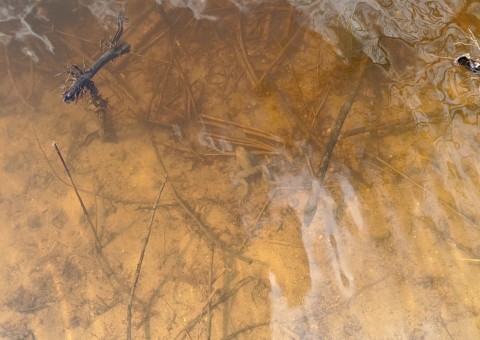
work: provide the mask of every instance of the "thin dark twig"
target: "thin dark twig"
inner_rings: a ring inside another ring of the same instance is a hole
[[[361,63],[357,77],[351,89],[351,91],[346,100],[341,108],[333,129],[329,137],[319,168],[312,186],[311,192],[307,202],[304,208],[304,225],[308,227],[311,223],[316,212],[317,204],[323,183],[329,164],[332,155],[343,125],[359,91],[366,65],[367,59],[365,58]]]
[[[163,76],[163,80],[159,96],[159,99],[157,104],[154,110],[155,113],[158,113],[159,109],[163,102],[165,91],[168,79],[169,79],[169,76],[173,67],[173,59],[168,65],[168,67],[164,75]]]
[[[88,223],[95,238],[96,243],[96,247],[99,252],[101,252],[101,246],[100,241],[97,234],[96,229],[85,206],[77,188],[74,182],[69,170],[56,142],[55,141],[52,145],[52,146],[55,150],[62,164],[71,183],[80,204],[82,208],[84,214],[87,219]]]
[[[285,140],[281,137],[268,133],[262,130],[233,121],[226,120],[216,117],[203,114],[200,117],[203,123],[209,125],[213,125],[218,124],[217,126],[222,127],[220,128],[225,128],[225,126],[229,126],[241,128],[246,134],[251,134],[262,137],[262,138],[271,140],[275,142],[284,144]]]
[[[192,116],[192,110],[193,112],[193,117],[197,118],[198,114],[198,112],[193,91],[192,87],[187,76],[184,71],[182,66],[181,66],[180,62],[177,58],[173,58],[173,63],[176,67],[181,77],[185,87],[186,101],[185,113],[187,118],[191,118]]]
[[[251,81],[254,86],[258,83],[259,83],[259,79],[257,75],[249,58],[246,48],[244,40],[243,33],[242,17],[240,14],[238,18],[237,39],[238,39],[241,58],[243,61],[247,74],[248,74]]]
[[[210,270],[209,277],[209,295],[210,295],[214,292],[213,288],[214,281],[213,274],[213,267],[214,261],[215,249],[216,248],[212,247],[211,254]],[[207,335],[207,339],[209,340],[211,339],[212,319],[212,307],[211,300],[209,300],[208,303],[208,314]]]
[[[244,255],[241,252],[231,248],[225,243],[221,240],[200,220],[189,206],[183,201],[175,190],[173,185],[171,181],[169,182],[172,193],[177,201],[185,211],[197,224],[203,234],[216,246],[224,251],[229,253],[235,257],[249,264],[253,264],[254,260]],[[150,138],[154,152],[163,170],[167,173],[165,165],[162,160],[158,147],[154,140],[153,134],[150,128]],[[262,263],[260,260],[256,260],[254,261],[258,263]]]
[[[244,239],[241,245],[240,250],[244,249],[246,244],[251,238],[253,234],[257,229],[257,226],[265,211],[276,196],[278,188],[275,188],[271,197],[267,197],[267,198],[255,221],[249,229],[247,234]]]
[[[306,137],[307,137],[319,147],[323,147],[324,143],[310,128],[310,127],[306,125],[298,114],[292,110],[291,105],[288,104],[284,94],[280,92],[280,90],[275,85],[271,85],[275,91],[272,93],[275,95],[278,105],[282,112],[295,122],[296,125]]]
[[[326,101],[329,95],[331,88],[329,85],[326,90],[324,92],[323,97],[319,103],[319,104],[313,115],[313,118],[311,127],[315,130],[316,128],[318,116]]]
[[[362,78],[365,68],[365,62],[364,62],[358,74],[356,83],[352,88],[348,98],[343,105],[340,111],[331,134],[323,156],[316,176],[319,181],[323,182],[329,163],[331,157],[341,131],[342,127],[351,108],[355,99],[360,88]]]
[[[242,287],[249,283],[253,281],[253,277],[246,277],[238,282],[235,287],[230,290],[226,291],[222,291],[215,301],[211,303],[211,308],[214,309],[216,308],[236,294]],[[183,332],[188,332],[192,330],[195,326],[203,317],[207,311],[207,308],[206,308],[208,301],[207,302],[202,309],[199,314],[195,317],[185,326],[181,332],[176,335],[173,339],[177,339]],[[209,296],[210,297],[206,300],[210,300],[214,298],[220,290],[215,290],[213,294]]]
[[[306,102],[298,79],[291,63],[289,59],[287,59],[287,64],[289,68],[290,73],[295,83],[298,93],[300,99],[304,110],[308,109],[308,106]]]
[[[397,174],[401,176],[413,184],[413,185],[422,190],[427,194],[438,199],[439,202],[447,208],[458,216],[462,218],[477,230],[480,229],[480,225],[477,224],[475,220],[473,220],[469,217],[460,211],[451,204],[444,200],[440,198],[433,192],[428,189],[415,181],[404,173],[399,170],[382,159],[368,152],[365,152],[365,156],[366,155],[376,160],[380,163],[388,168]],[[381,170],[385,171],[384,169]]]
[[[77,65],[72,65],[66,72],[74,83],[62,94],[64,103],[76,102],[85,92],[90,92],[92,96],[92,102],[95,102],[95,98],[99,95],[92,79],[106,64],[122,55],[130,52],[131,45],[126,42],[118,42],[123,32],[123,27],[125,18],[124,13],[124,9],[121,9],[118,15],[117,24],[117,31],[111,42],[108,42],[102,45],[109,47],[87,70],[83,71]]]
[[[7,69],[8,75],[11,81],[13,87],[15,91],[16,91],[22,102],[26,107],[32,111],[35,111],[35,108],[31,105],[28,102],[22,94],[17,86],[13,76],[11,68],[10,59],[8,55],[8,49],[6,45],[4,45],[4,49]]]
[[[252,259],[242,254],[238,251],[231,248],[221,240],[215,236],[213,232],[209,230],[209,229],[195,214],[192,210],[179,196],[171,184],[171,189],[175,197],[179,203],[188,215],[193,219],[194,219],[197,224],[204,235],[216,246],[225,251],[229,253],[235,257],[249,264],[253,263]]]
[[[266,77],[271,71],[273,68],[284,55],[290,46],[296,39],[299,34],[304,30],[301,26],[295,33],[293,33],[291,37],[284,46],[280,52],[267,69],[262,75],[257,82],[255,86],[256,87],[257,87],[262,84],[262,83]]]
[[[66,185],[69,186],[69,183],[67,182],[58,174],[48,158],[45,153],[45,152],[42,147],[35,130],[32,125],[32,131],[33,129],[34,136],[42,154],[44,157],[48,165],[57,178]]]
[[[166,87],[167,82],[173,66],[173,57],[172,59],[168,64],[167,69],[163,75],[162,76],[161,89],[159,94],[158,91],[158,87],[160,87],[160,76],[156,84],[152,98],[149,104],[148,110],[146,114],[146,119],[148,122],[153,111],[156,115],[157,114],[162,104]],[[158,96],[157,104],[155,106],[155,101]]]
[[[152,214],[148,229],[147,235],[144,240],[142,249],[139,260],[137,264],[134,281],[131,291],[129,303],[127,309],[127,339],[131,340],[131,326],[132,310],[132,306],[135,294],[135,292],[138,282],[145,253],[149,240],[151,233],[156,210],[168,177],[168,175],[166,175],[163,181],[158,194],[154,205],[152,209]]]
[[[93,233],[97,241],[95,249],[96,249],[98,257],[97,258],[100,264],[105,275],[114,279],[118,284],[122,291],[125,291],[130,288],[124,283],[124,279],[119,276],[112,267],[108,260],[105,256],[100,247],[100,242],[98,241],[98,237],[96,233]],[[81,204],[83,209],[85,209],[83,202],[80,197],[78,190],[72,179],[61,154],[61,152],[59,156],[66,171],[69,176],[71,183],[71,185],[65,181],[57,174],[55,170],[46,156],[44,151],[39,142],[35,130],[33,130],[39,146],[44,156],[52,170],[55,174],[65,185],[73,187]],[[96,231],[91,220],[87,214],[92,231]],[[127,202],[127,204],[144,204],[141,202]],[[99,196],[107,199],[114,200],[109,196]],[[144,302],[137,298],[140,303],[145,303]],[[85,191],[83,191],[89,193],[91,192]],[[55,148],[58,149],[58,147]]]
[[[113,202],[131,205],[145,205],[151,203],[147,201],[133,200],[125,200],[120,197],[113,195],[109,194],[99,193],[95,191],[88,190],[77,186],[78,191],[84,193],[100,197],[109,200]],[[48,158],[40,142],[36,133],[35,129],[32,127],[33,132],[38,146],[47,164],[52,171],[55,176],[59,180],[64,184],[71,187],[72,185],[63,179],[57,172]]]
[[[237,339],[241,334],[247,332],[251,331],[256,328],[269,326],[270,324],[270,322],[264,322],[260,323],[257,323],[249,325],[234,332],[224,337],[223,340]]]
[[[153,104],[157,96],[158,88],[160,84],[160,78],[158,78],[155,85],[152,97],[149,103],[147,111],[145,115],[145,120],[148,121],[152,110]]]
[[[166,299],[163,299],[168,308],[171,310],[174,315],[174,319],[178,319],[178,320],[182,327],[184,331],[188,338],[188,339],[192,340],[192,338],[189,333],[187,329],[185,327],[184,323],[182,322],[182,318],[176,318],[176,314],[172,307],[171,306]]]
[[[92,179],[93,185],[94,196],[95,214],[95,230],[98,236],[98,209],[97,198],[96,187],[95,178]]]
[[[38,140],[38,138],[34,130],[35,137],[42,152],[42,153],[55,174],[64,184],[72,186],[82,207],[84,213],[94,234],[96,241],[96,249],[98,257],[97,258],[102,268],[102,270],[107,277],[112,278],[117,282],[119,288],[123,291],[128,291],[126,290],[130,288],[124,283],[124,279],[119,276],[112,267],[105,255],[102,251],[100,244],[99,238],[95,231],[95,228],[93,224],[82,200],[79,194],[78,189],[72,178],[69,170],[59,149],[58,148],[57,143],[53,143],[52,147],[53,146],[63,165],[68,177],[69,177],[71,184],[69,184],[60,177],[55,171],[53,167],[46,156]],[[138,298],[135,298],[142,304],[146,303]],[[100,196],[109,199],[112,199],[106,196]],[[139,203],[132,202],[132,204],[137,204]]]

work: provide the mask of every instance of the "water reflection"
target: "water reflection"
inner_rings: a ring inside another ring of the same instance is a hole
[[[4,273],[0,285],[6,293],[1,302],[0,335],[7,338],[126,338],[129,323],[133,338],[273,338],[277,339],[358,338],[478,338],[478,232],[478,164],[477,79],[453,62],[460,54],[480,55],[475,39],[476,5],[460,1],[408,3],[332,1],[264,3],[234,2],[142,2],[133,0],[120,3],[108,1],[27,2],[2,13],[0,31],[12,39],[2,39],[6,80],[0,93],[2,142],[9,147],[1,151],[0,217],[6,227],[0,231],[5,246],[0,252]],[[91,64],[99,54],[98,39],[111,40],[115,19],[122,4],[128,19],[123,38],[132,44],[132,52],[105,66],[96,76],[95,84],[110,104],[107,111],[118,139],[113,143],[89,138],[99,129],[99,117],[86,98],[73,105],[64,105],[54,77],[72,64]],[[57,140],[91,218],[102,249],[95,249],[94,236],[50,143]],[[347,115],[325,172],[321,174],[325,151],[343,109]],[[8,24],[27,19],[36,35],[18,37]],[[318,188],[314,215],[305,223],[305,206],[312,201],[311,188]],[[28,16],[43,7],[53,27],[41,24]],[[152,207],[166,173],[169,179],[153,217]],[[68,5],[68,21],[59,14]],[[55,47],[55,55],[48,52],[47,41]],[[133,313],[131,320],[126,316],[129,304]]]

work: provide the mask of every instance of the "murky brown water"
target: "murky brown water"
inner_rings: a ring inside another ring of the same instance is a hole
[[[134,0],[124,3],[128,20],[122,38],[132,45],[132,52],[109,63],[94,78],[98,90],[111,103],[107,113],[113,140],[103,141],[102,124],[86,95],[75,104],[63,104],[59,84],[66,76],[53,77],[73,64],[90,66],[100,54],[99,38],[112,39],[119,6],[102,7],[100,1],[89,2],[96,16],[76,1],[41,1],[29,12],[16,11],[17,18],[0,17],[2,49],[2,79],[0,95],[0,154],[1,288],[0,337],[7,339],[126,339],[130,331],[134,339],[231,339],[408,338],[471,339],[480,337],[480,295],[477,288],[480,277],[480,174],[478,113],[479,81],[453,61],[465,52],[480,60],[480,50],[472,39],[478,35],[478,4],[456,1],[391,4],[384,1],[317,1],[310,4],[280,2],[263,4],[190,2],[191,9]],[[88,211],[89,223],[51,142],[56,141]],[[340,114],[347,115],[337,142],[331,142]],[[325,173],[322,169],[328,145],[335,146]]]

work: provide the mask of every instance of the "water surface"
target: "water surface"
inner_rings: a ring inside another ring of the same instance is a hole
[[[391,3],[387,1],[241,2],[207,2],[97,1],[28,1],[3,7],[0,17],[2,77],[0,96],[0,157],[1,279],[0,337],[5,338],[126,339],[130,322],[132,338],[293,339],[344,338],[477,338],[479,333],[477,284],[480,276],[479,208],[478,79],[454,61],[465,53],[479,60],[477,4],[461,1]],[[116,28],[116,14],[124,6],[128,18],[122,39],[132,44],[132,52],[106,65],[93,80],[110,105],[106,113],[111,134],[105,139],[105,126],[86,95],[75,103],[63,104],[61,94],[70,84],[64,71],[73,64],[86,68],[101,54],[99,41],[112,39]],[[347,115],[324,173],[320,166],[341,112]],[[57,142],[88,213],[84,212],[51,142]],[[157,206],[155,201],[168,174]]]

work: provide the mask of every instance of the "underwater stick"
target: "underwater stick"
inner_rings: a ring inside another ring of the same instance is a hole
[[[340,134],[343,125],[356,97],[360,87],[366,67],[367,60],[365,56],[359,67],[359,71],[355,82],[351,89],[351,91],[346,100],[341,108],[333,129],[331,133],[315,178],[312,184],[312,187],[310,195],[304,207],[304,226],[308,227],[311,223],[317,210],[317,204],[325,176],[328,169],[329,163]]]
[[[231,248],[225,243],[216,236],[214,234],[195,214],[192,210],[179,196],[173,187],[172,183],[170,182],[171,189],[174,196],[178,202],[184,210],[197,224],[201,231],[214,245],[223,250],[229,253],[235,257],[249,264],[253,264],[253,259],[250,258],[244,255],[240,252],[236,250]]]
[[[283,47],[279,54],[277,56],[272,62],[267,69],[262,75],[259,79],[255,86],[255,87],[259,87],[263,82],[266,77],[271,71],[277,63],[284,55],[287,51],[290,46],[296,39],[299,34],[304,30],[301,26],[297,31],[295,31],[287,42]]]
[[[215,252],[215,248],[213,246],[211,249],[210,274],[209,272],[209,289],[208,293],[210,297],[214,292],[213,286],[215,281],[213,276],[213,268]],[[210,299],[207,306],[208,308],[208,313],[207,334],[207,339],[211,339],[212,327],[212,303]]]
[[[55,141],[52,145],[52,146],[55,150],[60,160],[73,187],[78,200],[79,201],[85,216],[86,217],[93,234],[95,238],[97,250],[99,250],[100,252],[101,246],[100,241],[97,234],[96,230],[91,219],[87,209],[86,208],[71,175],[69,170],[56,142]]]
[[[156,210],[166,182],[169,175],[166,175],[163,181],[158,194],[154,205],[152,209],[152,214],[148,229],[147,235],[144,240],[142,249],[139,260],[137,264],[135,275],[134,282],[132,286],[129,303],[127,309],[127,339],[130,340],[131,338],[131,329],[132,307],[133,301],[141,270],[146,249],[151,233]]]
[[[75,80],[71,87],[62,94],[64,103],[76,102],[87,90],[94,93],[96,89],[93,83],[92,79],[101,68],[114,59],[122,55],[130,52],[130,45],[125,42],[118,42],[123,32],[123,27],[125,19],[124,13],[124,9],[121,9],[118,15],[117,24],[117,30],[111,42],[105,43],[109,48],[106,52],[97,59],[85,72],[75,65],[74,65],[65,72],[75,79]]]
[[[175,190],[173,185],[170,180],[170,188],[176,200],[181,206],[184,210],[196,223],[200,229],[201,232],[216,246],[224,251],[229,253],[235,257],[249,264],[253,264],[254,260],[244,255],[240,252],[234,249],[232,249],[225,243],[216,236],[196,215],[193,211],[180,197]],[[155,143],[153,136],[151,128],[150,130],[150,138],[152,143],[153,149],[162,168],[167,174],[167,171],[159,152],[158,147]],[[260,263],[262,262],[256,260],[254,261]]]
[[[17,85],[14,79],[11,68],[11,65],[8,53],[8,49],[6,45],[4,45],[4,49],[8,75],[14,89],[16,91],[22,102],[28,109],[34,112],[36,111],[34,107],[28,103],[28,102],[22,94]]]
[[[249,58],[245,45],[243,34],[242,19],[240,14],[238,17],[237,37],[239,44],[239,52],[248,76],[254,88],[258,82],[259,84],[259,79],[253,67],[252,63]]]
[[[178,333],[175,337],[173,337],[174,340],[180,337],[181,334],[185,332],[187,335],[195,326],[204,316],[207,311],[207,307],[210,302],[212,310],[216,308],[232,297],[236,295],[239,290],[244,286],[254,280],[254,276],[249,276],[242,279],[236,283],[235,287],[229,290],[225,289],[216,289],[206,300],[199,314],[198,314],[184,327],[182,331]],[[214,300],[212,299],[217,298]]]

